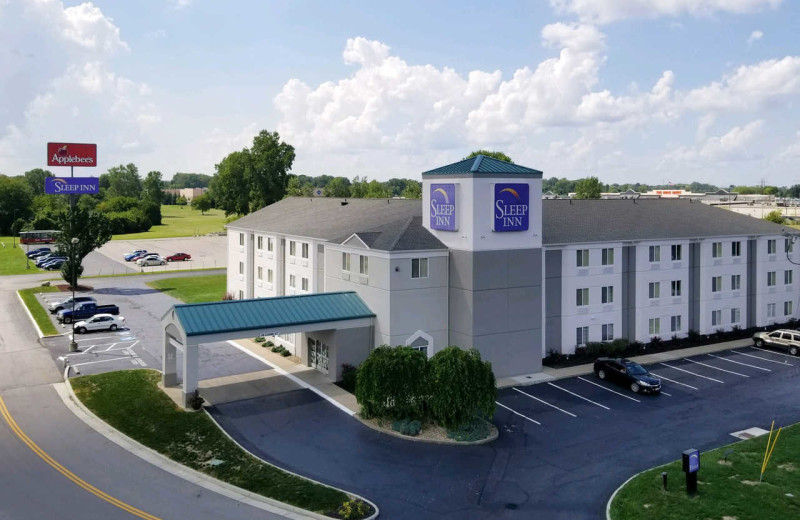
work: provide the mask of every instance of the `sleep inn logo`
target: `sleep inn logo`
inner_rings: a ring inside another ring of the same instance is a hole
[[[431,229],[451,231],[457,230],[456,215],[455,184],[430,184],[430,225]]]
[[[524,231],[529,229],[529,184],[495,184],[494,189],[494,231],[498,232],[515,231]]]

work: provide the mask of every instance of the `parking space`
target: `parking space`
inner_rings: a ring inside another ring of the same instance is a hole
[[[159,272],[167,270],[181,270],[219,268],[225,268],[227,264],[227,236],[200,236],[198,237],[183,237],[164,239],[134,240],[112,240],[102,246],[97,252],[115,265],[111,269],[120,272],[126,270],[131,270],[147,272]],[[163,266],[155,266],[141,267],[132,262],[126,262],[123,255],[139,248],[165,257],[177,253],[187,253],[192,256],[190,260],[170,262]]]

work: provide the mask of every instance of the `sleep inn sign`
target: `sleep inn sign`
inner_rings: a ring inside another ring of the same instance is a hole
[[[529,185],[518,183],[511,184],[503,183],[494,184],[494,231],[498,232],[515,231],[525,231],[529,229],[529,215],[530,211],[529,200]]]
[[[434,229],[448,231],[457,231],[456,215],[455,184],[431,184],[430,189],[430,227]]]

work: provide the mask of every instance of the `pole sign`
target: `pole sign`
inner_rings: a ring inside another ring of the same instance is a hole
[[[529,229],[529,216],[530,212],[529,189],[529,184],[514,183],[514,184],[499,183],[494,185],[494,231],[498,232],[519,231],[524,231]]]
[[[95,167],[97,163],[97,144],[67,143],[53,143],[51,142],[47,144],[47,166]]]
[[[457,231],[456,215],[455,184],[430,184],[430,225],[431,229],[450,231]]]
[[[699,459],[699,450],[694,449],[690,449],[683,452],[683,471],[687,473],[696,473],[699,469],[700,464]]]
[[[71,178],[45,177],[45,194],[95,194],[99,193],[99,178],[93,177]]]

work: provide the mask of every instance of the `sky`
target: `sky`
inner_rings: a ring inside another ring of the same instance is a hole
[[[373,1],[161,0],[79,2],[56,0],[0,0],[0,174],[15,175],[46,165],[47,141],[98,143],[98,168],[82,168],[81,175],[99,175],[114,165],[135,163],[142,174],[157,169],[167,180],[176,172],[214,173],[216,164],[231,152],[250,146],[259,130],[275,131],[297,151],[293,174],[360,176],[381,180],[397,177],[421,179],[421,172],[458,161],[475,149],[503,150],[518,164],[542,170],[547,178],[598,176],[603,183],[641,182],[651,184],[699,181],[724,186],[745,184],[800,185],[800,2],[789,0],[578,0],[377,2]],[[51,168],[57,175],[68,174],[67,168]]]

